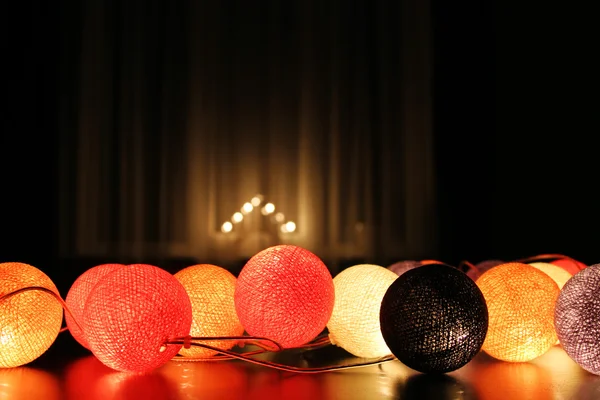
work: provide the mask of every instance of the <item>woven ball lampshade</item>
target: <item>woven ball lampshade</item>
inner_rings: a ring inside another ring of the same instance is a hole
[[[103,363],[109,367],[119,371],[143,373],[159,367],[174,357],[180,349],[182,345],[164,344],[170,338],[186,336],[190,331],[192,320],[191,302],[184,288],[175,277],[166,271],[151,265],[135,264],[124,268],[120,268],[104,276],[92,289],[86,301],[83,315],[86,339],[94,355]]]
[[[569,272],[573,275],[586,268],[587,268],[587,265],[583,263],[573,259],[569,258],[562,258],[557,260],[551,261],[551,264],[561,267]]]
[[[397,262],[387,267],[387,268],[395,273],[399,276],[403,274],[403,273],[407,271],[418,267],[422,265],[419,261],[408,260],[404,261]]]
[[[540,262],[528,263],[534,267],[545,273],[553,279],[561,290],[565,284],[573,275],[566,270],[560,267],[550,263]]]
[[[482,349],[491,356],[500,360],[511,362],[525,362],[535,359],[548,351],[558,340],[553,323],[554,307],[560,290],[552,278],[545,273],[534,267],[523,263],[511,262],[492,268],[482,275],[476,282],[485,297],[488,307],[490,322],[487,336]]]
[[[67,306],[70,312],[65,312],[65,320],[72,336],[85,348],[90,349],[83,331],[83,319],[84,307],[88,296],[93,287],[97,284],[99,280],[109,273],[119,268],[126,267],[122,264],[102,264],[89,269],[77,278],[71,287],[65,300]]]
[[[415,370],[426,373],[444,373],[456,370],[469,362],[480,350],[485,338],[488,327],[488,314],[484,297],[474,281],[457,269],[442,264],[430,264],[408,271],[399,277],[388,289],[381,303],[380,316],[380,324],[383,337],[393,354],[405,365]]]
[[[238,277],[234,298],[237,313],[248,334],[267,338],[275,341],[285,348],[301,346],[312,340],[323,331],[333,311],[335,294],[332,276],[323,262],[313,253],[303,248],[291,245],[278,245],[264,250],[252,257],[242,269]]]
[[[236,313],[234,299],[236,280],[235,276],[225,269],[218,266],[207,264],[201,264],[188,267],[175,274],[175,278],[182,284],[189,296],[191,302],[193,318],[190,332],[191,336],[215,337],[220,336],[240,336],[244,333],[244,329]],[[183,357],[197,358],[207,358],[217,353],[212,350],[193,346],[188,349],[181,348],[180,353]],[[226,350],[231,348],[235,345],[235,341],[209,341],[204,343],[214,347]]]
[[[381,333],[379,314],[382,299],[390,285],[399,277],[391,270],[375,265],[362,264],[353,266],[344,270],[334,278],[335,296],[335,303],[332,315],[327,326],[331,343],[340,347],[357,357],[374,358],[392,354]]]
[[[61,328],[63,315],[63,310],[60,302],[49,293],[34,290],[22,292],[0,300],[0,368],[12,368],[32,362],[44,353],[55,341]],[[57,288],[47,275],[38,269],[30,265],[16,262],[0,263],[0,298],[13,292],[28,287],[42,287],[50,290],[58,295]]]
[[[564,286],[557,300],[554,319],[555,326],[558,337],[566,353],[578,364],[584,369],[593,374],[600,375],[600,263],[582,270],[576,274]]]

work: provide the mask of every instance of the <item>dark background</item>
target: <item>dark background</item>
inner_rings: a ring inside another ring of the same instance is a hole
[[[433,1],[434,56],[434,124],[439,222],[439,259],[452,264],[465,259],[475,262],[495,258],[508,260],[543,253],[563,253],[589,264],[598,262],[599,217],[597,196],[598,174],[595,142],[599,125],[591,123],[592,102],[586,101],[587,74],[576,65],[586,63],[565,37],[565,30],[556,24],[537,22],[533,30],[530,15],[503,20],[492,4],[482,1],[461,3],[437,1]],[[61,271],[58,253],[58,227],[61,222],[58,207],[58,108],[60,56],[58,46],[65,22],[59,19],[61,2],[30,1],[5,14],[4,59],[10,70],[5,77],[6,91],[2,133],[1,181],[2,239],[0,243],[0,261],[23,261],[40,267],[57,280]]]

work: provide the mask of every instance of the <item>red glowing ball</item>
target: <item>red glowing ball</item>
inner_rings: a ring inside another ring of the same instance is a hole
[[[103,277],[121,267],[126,267],[122,264],[103,264],[92,268],[86,271],[75,280],[69,291],[65,300],[67,306],[70,312],[65,312],[65,320],[70,333],[84,348],[90,349],[83,331],[83,321],[84,307],[87,299],[92,289]]]
[[[143,264],[136,264],[123,268],[119,268],[100,279],[87,298],[84,310],[84,322],[86,338],[92,352],[102,363],[118,371],[143,373],[158,368],[170,360],[179,352],[181,345],[165,344],[169,339],[188,335],[192,324],[192,310],[190,300],[184,288],[173,275],[157,267]]]
[[[577,274],[580,270],[584,270],[588,266],[576,260],[568,258],[564,258],[549,262],[552,264],[560,267],[564,269],[573,275]]]
[[[313,253],[300,247],[289,245],[280,245],[265,249],[251,258],[239,274],[234,295],[236,310],[242,324],[249,335],[264,337],[275,341],[286,348],[300,346],[312,340],[325,329],[333,310],[335,297],[333,279],[325,264]]]

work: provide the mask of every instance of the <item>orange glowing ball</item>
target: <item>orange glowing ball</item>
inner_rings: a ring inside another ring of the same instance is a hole
[[[568,258],[563,258],[551,262],[551,264],[561,267],[569,272],[573,275],[582,270],[588,267],[584,264],[576,260]]]
[[[103,264],[92,268],[86,271],[76,279],[69,291],[65,300],[67,306],[70,312],[65,312],[65,320],[72,336],[85,348],[90,349],[83,331],[83,321],[84,307],[88,296],[92,289],[104,276],[117,269],[126,266],[122,264]]]
[[[481,350],[500,360],[512,362],[524,362],[532,360],[548,351],[558,340],[553,321],[554,309],[560,290],[558,286],[552,278],[545,273],[527,264],[513,262],[497,266],[484,273],[476,282],[483,294],[488,307],[489,317],[488,333]]]
[[[182,345],[166,344],[169,339],[187,336],[190,331],[192,320],[192,309],[190,300],[183,286],[168,272],[152,265],[136,264],[123,268],[119,268],[101,278],[91,291],[85,304],[83,317],[86,339],[93,354],[103,363],[113,369],[125,372],[144,373],[160,367],[174,357],[180,349]]]
[[[218,266],[207,264],[201,264],[188,267],[175,274],[175,278],[182,284],[189,296],[191,302],[193,318],[190,336],[214,337],[221,336],[240,336],[244,334],[244,329],[236,313],[234,299],[235,287],[237,279],[228,271]],[[181,349],[180,354],[185,357],[196,358],[206,358],[218,353],[212,350],[193,346],[188,349]],[[207,341],[202,343],[221,349],[228,350],[237,343],[234,341]]]
[[[52,294],[39,291],[27,291],[0,300],[0,368],[12,368],[26,364],[38,358],[53,344],[57,337],[62,325],[63,311],[61,304]],[[13,262],[0,264],[0,298],[19,289],[36,286],[51,290],[58,295],[58,290],[48,276],[38,269],[28,264]]]
[[[250,335],[264,337],[276,341],[285,348],[301,346],[312,340],[324,330],[334,308],[334,286],[332,276],[323,262],[313,253],[305,249],[291,245],[280,245],[265,249],[251,258],[240,272],[235,291],[235,300],[236,310],[242,324]]]
[[[553,264],[541,262],[528,263],[534,267],[545,273],[553,279],[561,290],[565,284],[573,275],[566,270],[560,267]]]

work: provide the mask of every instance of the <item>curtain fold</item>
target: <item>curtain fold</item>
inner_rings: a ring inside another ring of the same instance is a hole
[[[149,0],[87,2],[81,9],[82,25],[69,24],[72,35],[64,35],[65,47],[81,49],[75,61],[79,73],[63,76],[64,102],[62,170],[63,200],[74,206],[61,209],[65,222],[61,238],[63,255],[113,255],[117,257],[194,257],[200,260],[230,260],[250,257],[265,247],[279,243],[292,243],[308,248],[325,259],[360,258],[375,260],[430,257],[435,253],[434,181],[431,122],[431,64],[428,2],[413,0],[390,2],[241,2],[223,3]],[[263,202],[248,213],[240,208],[260,193]],[[294,232],[281,232],[286,220],[297,224]],[[267,201],[276,207],[268,216],[261,213]],[[231,221],[234,212],[244,212],[242,222]],[[231,232],[222,232],[225,221],[233,222]]]

